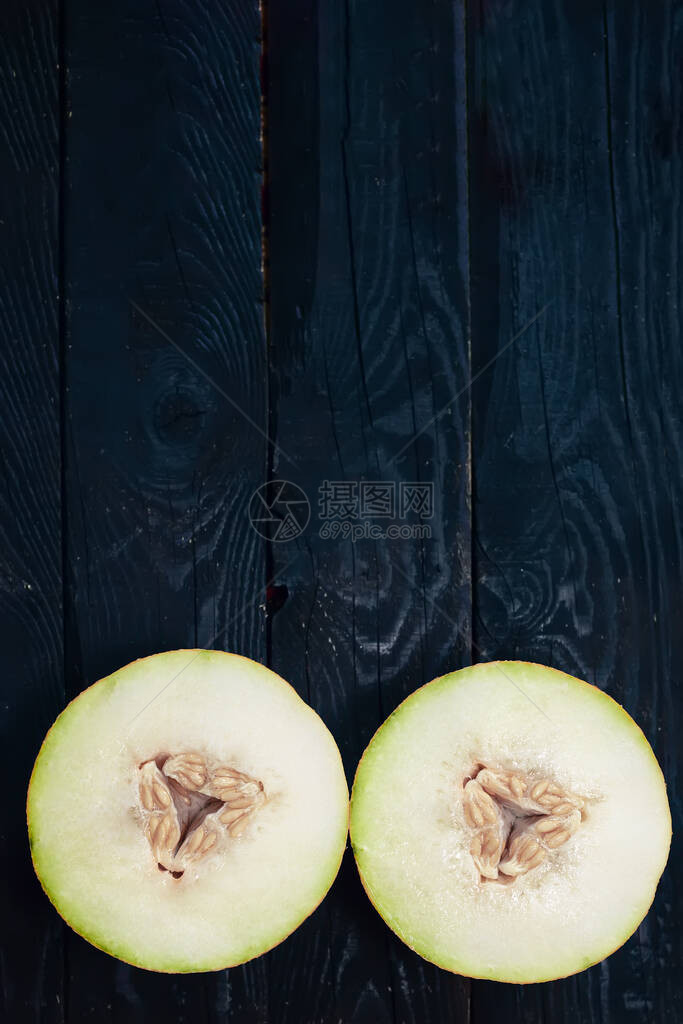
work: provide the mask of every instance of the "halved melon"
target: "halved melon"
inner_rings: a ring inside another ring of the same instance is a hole
[[[239,656],[213,651],[174,651],[136,661],[87,689],[62,712],[44,741],[33,770],[27,808],[32,858],[40,881],[57,910],[78,933],[103,950],[137,966],[165,972],[207,971],[241,963],[280,943],[323,899],[337,873],[347,839],[348,792],[338,748],[320,718],[282,679],[263,666]]]
[[[366,750],[356,774],[351,801],[351,840],[363,884],[379,913],[404,942],[436,965],[468,976],[519,983],[545,981],[577,972],[606,957],[623,943],[646,915],[667,859],[671,835],[671,820],[663,776],[644,734],[621,707],[599,689],[551,668],[519,662],[499,662],[477,665],[436,679],[407,698],[379,729]]]

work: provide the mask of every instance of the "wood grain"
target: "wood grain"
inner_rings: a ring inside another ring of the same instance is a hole
[[[216,646],[264,660],[265,543],[250,528],[247,511],[250,495],[262,480],[266,462],[265,361],[261,275],[259,69],[259,14],[255,3],[172,0],[99,4],[70,0],[66,25],[67,73],[65,256],[68,283],[66,455],[68,590],[66,647],[67,685],[71,695],[118,666],[146,653],[187,646]],[[69,936],[68,1020],[126,1021],[224,1019],[226,1012],[247,1021],[262,997],[262,968],[196,977],[159,977],[122,964]]]
[[[462,9],[441,3],[410,5],[350,3],[307,2],[269,9],[269,212],[272,429],[278,445],[290,458],[276,457],[270,474],[293,480],[305,490],[313,506],[311,525],[298,541],[272,546],[272,562],[288,598],[271,617],[270,660],[320,713],[339,740],[350,781],[366,743],[386,715],[416,686],[469,658],[469,430],[467,393],[458,396],[469,378]],[[315,916],[270,957],[273,987],[280,995],[279,1022],[466,1021],[468,983],[428,966],[393,937],[362,893],[350,854],[331,894]],[[432,540],[324,540],[318,490],[325,480],[359,482],[363,480],[434,482],[436,508]]]
[[[1,761],[4,780],[0,857],[3,927],[0,986],[0,1015],[6,1021],[54,1024],[63,1022],[63,960],[61,923],[42,893],[31,867],[25,822],[25,799],[31,767],[43,736],[63,703],[62,558],[61,548],[59,278],[58,264],[59,126],[58,21],[56,4],[7,0],[0,9],[0,369],[0,651]]]
[[[683,457],[681,325],[681,8],[674,0],[649,5],[560,0],[425,0],[415,3],[309,0],[266,4],[267,45],[261,55],[259,5],[231,0],[6,0],[0,10],[0,402],[0,618],[2,633],[2,760],[10,786],[1,831],[3,904],[13,921],[0,960],[3,1017],[14,1024],[165,1021],[219,1024],[498,1024],[500,1020],[584,1024],[675,1024],[683,1018],[679,751],[682,720],[680,649]],[[217,646],[270,662],[320,712],[340,743],[349,779],[373,731],[402,698],[440,671],[500,655],[544,661],[594,681],[622,702],[650,738],[667,777],[674,816],[673,852],[652,911],[623,949],[588,972],[553,984],[521,988],[455,979],[421,961],[392,936],[361,891],[350,852],[331,895],[280,948],[241,969],[198,977],[149,975],[102,955],[62,926],[31,872],[23,820],[26,783],[40,740],[66,698],[134,656],[182,645]],[[431,539],[322,539],[319,499],[323,481],[433,482],[435,503]],[[248,499],[264,480],[285,477],[305,489],[313,508],[307,532],[287,544],[266,543],[248,526]],[[259,57],[264,56],[267,118],[266,276],[262,279]]]
[[[678,770],[681,701],[676,692],[682,664],[675,626],[681,610],[681,372],[679,302],[680,83],[681,23],[677,5],[596,5],[558,2],[473,4],[469,38],[471,250],[473,373],[499,350],[549,301],[548,310],[499,359],[473,390],[475,643],[481,658],[518,657],[547,662],[598,684],[626,706],[651,740],[668,780],[675,827],[681,816]],[[651,913],[633,938],[610,959],[574,979],[522,989],[476,983],[472,996],[473,1020],[673,1021],[681,1018],[680,953],[680,845],[677,841]]]

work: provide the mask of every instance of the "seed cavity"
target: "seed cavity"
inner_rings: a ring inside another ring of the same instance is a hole
[[[173,779],[186,789],[192,791],[200,791],[207,784],[208,772],[203,758],[200,754],[184,753],[167,758],[163,766],[163,772],[166,777]]]
[[[200,860],[214,848],[225,835],[233,839],[243,834],[255,813],[267,800],[262,782],[230,766],[212,765],[201,755],[195,752],[184,752],[173,755],[158,755],[138,767],[138,790],[144,830],[153,857],[160,871],[167,871],[176,879],[181,878],[188,867]]]
[[[472,833],[469,850],[481,881],[508,885],[517,878],[540,866],[552,851],[559,849],[573,836],[581,824],[585,799],[564,790],[549,778],[536,779],[517,773],[493,769],[478,761],[478,769],[465,777],[462,793],[463,816]]]

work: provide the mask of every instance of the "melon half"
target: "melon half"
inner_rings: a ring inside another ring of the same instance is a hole
[[[34,868],[49,898],[72,928],[99,948],[136,966],[164,972],[208,971],[242,963],[277,945],[313,911],[334,881],[345,848],[348,822],[348,791],[338,748],[318,715],[277,674],[246,658],[215,651],[174,651],[136,661],[88,688],[61,713],[44,741],[33,770],[26,809]]]
[[[451,971],[473,977],[521,983],[546,981],[578,972],[609,955],[631,935],[648,911],[667,859],[671,835],[671,820],[663,776],[645,736],[624,710],[601,690],[553,669],[518,661],[477,665],[436,679],[407,698],[379,729],[366,750],[356,774],[351,801],[351,840],[363,884],[378,912],[403,941],[428,960]]]

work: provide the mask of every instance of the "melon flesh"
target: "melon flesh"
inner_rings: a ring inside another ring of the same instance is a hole
[[[573,974],[604,958],[624,942],[645,916],[666,863],[671,837],[671,820],[663,776],[644,734],[617,703],[593,686],[543,666],[517,662],[481,664],[440,678],[414,692],[386,721],[369,744],[357,771],[351,802],[351,839],[361,878],[372,901],[389,926],[415,951],[443,968],[469,976],[511,982],[538,982]],[[506,885],[482,881],[470,853],[472,833],[463,813],[463,787],[476,764],[485,764],[529,778],[550,777],[562,788],[586,798],[581,825],[564,845],[548,853],[542,864]]]
[[[348,792],[338,748],[317,714],[278,675],[245,658],[214,651],[175,651],[137,661],[87,689],[63,711],[45,739],[33,771],[27,806],[32,857],[40,881],[59,912],[76,931],[103,950],[138,966],[159,971],[180,972],[213,970],[244,962],[279,943],[318,905],[335,878],[346,842],[348,818]],[[261,782],[266,799],[237,839],[224,834],[213,848],[177,878],[158,866],[146,837],[139,788],[140,765],[159,755],[175,755],[189,750],[217,763],[230,765]]]

